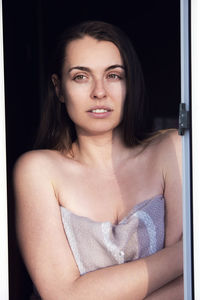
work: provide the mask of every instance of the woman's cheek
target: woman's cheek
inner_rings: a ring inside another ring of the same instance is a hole
[[[83,101],[81,97],[81,95],[77,94],[76,97],[75,95],[73,95],[73,100],[72,97],[68,96],[68,98],[65,104],[66,105],[66,109],[68,113],[69,116],[74,123],[76,123],[83,117],[83,113],[85,110],[86,108],[80,103]]]
[[[117,100],[119,100],[123,102],[125,98],[126,94],[126,87],[125,83],[120,81],[121,82],[116,82],[116,83],[114,82],[109,84],[108,83],[106,87],[109,95],[113,98]]]
[[[84,101],[85,102],[86,98],[87,100],[90,93],[90,89],[88,84],[79,84],[75,83],[72,87],[67,90],[68,92],[66,93],[67,95],[66,99],[67,98],[69,102],[76,104],[76,103],[80,103]]]

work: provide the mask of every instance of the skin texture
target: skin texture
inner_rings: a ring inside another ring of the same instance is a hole
[[[175,130],[170,130],[159,134],[147,144],[131,148],[125,147],[121,141],[118,127],[123,113],[123,107],[126,91],[125,76],[123,68],[123,62],[116,46],[109,42],[99,41],[87,36],[82,39],[71,42],[66,49],[66,57],[61,81],[54,73],[52,78],[59,100],[64,103],[69,114],[76,126],[78,140],[73,146],[74,159],[69,154],[51,150],[44,150],[32,151],[25,154],[17,161],[14,172],[17,214],[17,231],[20,245],[25,262],[32,279],[43,299],[47,300],[56,299],[95,299],[98,294],[98,299],[155,299],[182,299],[182,245],[181,238],[182,234],[181,167],[181,141]],[[84,216],[96,221],[109,221],[116,225],[136,204],[160,194],[164,195],[166,203],[166,236],[164,249],[149,257],[136,261],[99,270],[80,276],[78,269],[64,232],[60,214],[60,204],[76,214]],[[95,106],[105,106],[113,109],[109,115],[101,118],[92,117],[87,111]]]

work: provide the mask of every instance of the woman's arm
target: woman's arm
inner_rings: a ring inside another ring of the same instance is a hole
[[[177,242],[182,236],[182,174],[182,149],[181,138],[178,134],[178,132],[174,130],[175,131],[169,131],[161,144],[160,153],[161,153],[160,158],[161,159],[160,164],[163,168],[164,186],[164,196],[166,205],[165,226],[166,233],[165,242],[165,246],[169,246]]]
[[[159,164],[163,168],[164,186],[164,196],[166,204],[165,229],[166,230],[165,245],[167,247],[172,245],[182,238],[182,149],[181,138],[176,130],[170,130],[166,131],[157,150],[158,150],[157,157],[160,157]],[[167,299],[174,300],[184,300],[183,276],[180,277],[172,281],[151,294],[151,295],[144,299],[151,300],[163,300]]]
[[[140,300],[145,298],[146,296],[182,274],[182,260],[180,254],[182,250],[182,243],[178,242],[175,246],[164,249],[149,257],[132,262],[103,269],[92,272],[80,277],[73,283],[72,287],[73,287],[70,299],[95,299],[95,295],[98,295],[98,299],[123,299]],[[178,262],[174,260],[178,258]]]
[[[15,167],[14,176],[17,210],[17,229],[19,242],[26,265],[33,281],[43,300],[46,300],[95,299],[98,294],[98,299],[110,300],[125,299],[141,299],[182,274],[182,243],[179,242],[172,246],[164,249],[149,257],[135,261],[102,269],[80,276],[79,272],[69,245],[64,231],[60,213],[60,208],[55,194],[53,185],[54,179],[51,174],[54,174],[53,169],[53,165],[45,152],[41,151],[26,153],[18,162]]]
[[[161,300],[159,299],[166,300],[184,300],[184,295],[183,280],[183,276],[181,276],[167,284],[151,294],[144,299],[147,300]]]

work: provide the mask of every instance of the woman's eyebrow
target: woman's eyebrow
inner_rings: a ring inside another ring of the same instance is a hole
[[[70,68],[68,71],[69,74],[72,70],[76,69],[74,70],[80,70],[88,72],[91,72],[90,68],[81,66],[77,66]]]
[[[106,67],[106,71],[117,68],[122,68],[124,71],[125,67],[123,65],[115,64],[116,65],[112,65],[107,68]]]
[[[68,70],[68,74],[69,73],[73,70],[76,69],[74,70],[79,70],[89,72],[91,72],[91,69],[87,67],[81,66],[77,66],[73,67]],[[125,67],[123,65],[115,64],[116,65],[112,65],[106,68],[106,71],[108,71],[112,69],[118,68],[122,68],[124,71]]]

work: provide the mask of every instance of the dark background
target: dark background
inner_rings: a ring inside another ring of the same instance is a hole
[[[158,0],[117,1],[98,1],[30,0],[3,0],[3,7],[5,74],[6,115],[7,147],[8,195],[9,229],[9,255],[10,277],[10,299],[17,300],[29,299],[32,285],[21,259],[17,245],[15,234],[14,211],[15,211],[12,187],[12,169],[17,158],[23,153],[31,149],[36,135],[39,120],[41,104],[43,100],[45,87],[45,79],[47,72],[47,67],[50,53],[57,35],[70,25],[86,20],[102,20],[119,26],[130,36],[142,64],[149,100],[149,114],[155,128],[177,127],[178,109],[180,99],[180,17],[179,0],[162,1]]]

